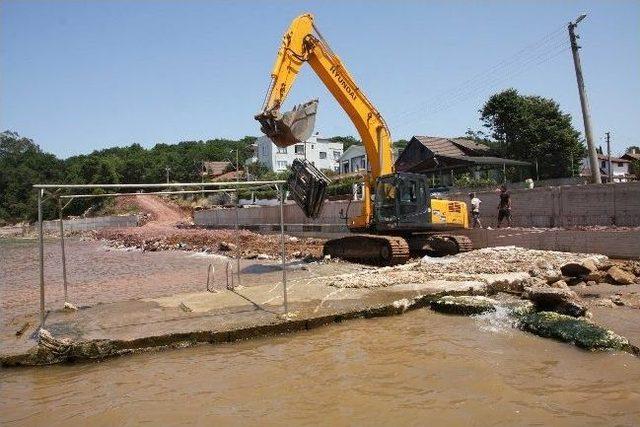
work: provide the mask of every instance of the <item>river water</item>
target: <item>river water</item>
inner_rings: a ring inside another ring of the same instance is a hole
[[[496,317],[469,318],[445,316],[422,309],[395,317],[351,321],[301,333],[221,345],[204,345],[187,349],[141,354],[94,363],[21,369],[0,369],[0,420],[2,425],[113,425],[151,423],[158,425],[213,425],[226,424],[297,425],[302,424],[353,425],[640,425],[640,360],[624,353],[593,353],[508,328]]]

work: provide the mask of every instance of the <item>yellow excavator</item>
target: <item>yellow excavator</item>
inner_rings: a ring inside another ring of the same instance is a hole
[[[271,79],[261,111],[255,118],[260,122],[262,131],[279,147],[285,147],[307,140],[313,131],[318,102],[314,100],[295,107],[293,111],[282,113],[280,109],[304,63],[308,63],[355,125],[367,154],[369,166],[363,187],[362,212],[346,222],[350,231],[358,234],[327,241],[324,247],[324,253],[331,256],[370,264],[393,265],[407,262],[411,253],[427,253],[438,256],[472,250],[472,243],[466,236],[451,234],[451,230],[468,228],[467,205],[462,202],[443,200],[432,197],[426,176],[412,173],[394,173],[391,135],[388,127],[380,113],[357,85],[339,58],[331,49],[316,27],[312,14],[303,14],[294,19],[283,37],[271,75]],[[306,160],[295,159],[292,166],[293,172],[288,182],[291,195],[308,217],[317,217],[321,211],[326,188],[330,181],[325,175]]]

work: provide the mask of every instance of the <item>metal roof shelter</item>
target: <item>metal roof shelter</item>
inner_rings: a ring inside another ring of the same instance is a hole
[[[273,185],[279,193],[280,199],[280,223],[282,262],[282,274],[284,315],[288,316],[288,299],[287,290],[284,227],[283,213],[285,192],[284,185],[287,181],[281,180],[274,181],[216,182],[184,183],[121,184],[36,184],[32,187],[37,190],[39,250],[40,313],[40,328],[44,328],[45,320],[45,295],[43,219],[42,202],[48,198],[57,199],[59,211],[60,235],[65,306],[69,304],[67,288],[63,216],[64,208],[75,198],[106,197],[181,194],[228,192],[236,193],[235,207],[236,213],[235,229],[237,242],[239,243],[238,204],[237,189],[241,187],[254,189]],[[165,191],[146,192],[127,192],[92,194],[61,194],[61,190],[104,189],[144,189],[146,188],[170,189]],[[236,255],[238,284],[240,284],[240,246],[238,243]],[[171,188],[196,188],[201,190],[190,190],[172,191]],[[70,199],[66,204],[62,205],[62,199]],[[208,270],[207,290],[209,290],[209,272]],[[205,187],[215,187],[215,189],[205,189]]]
[[[529,167],[533,165],[528,162],[501,158],[493,156],[490,147],[469,139],[420,136],[413,136],[405,150],[399,155],[395,165],[397,171],[430,174],[440,174],[444,172],[453,174],[453,171],[459,169],[502,168],[504,174],[507,166]]]

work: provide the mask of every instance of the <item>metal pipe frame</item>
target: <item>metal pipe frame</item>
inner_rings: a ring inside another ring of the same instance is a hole
[[[287,279],[286,274],[286,261],[285,246],[284,223],[284,198],[285,194],[284,190],[284,186],[280,186],[276,185],[276,189],[278,190],[280,198],[280,225],[281,239],[282,261],[282,272],[283,294],[284,313],[285,317],[289,315],[288,304]]]
[[[60,189],[115,188],[159,188],[182,187],[197,187],[244,186],[254,186],[270,184],[283,184],[287,182],[283,180],[274,180],[272,181],[230,181],[225,182],[171,183],[132,184],[34,184],[32,188],[41,189]]]
[[[238,190],[234,189],[216,189],[214,190],[194,190],[172,191],[162,191],[143,193],[145,192],[117,193],[89,194],[65,195],[59,196],[59,198],[66,199],[82,198],[105,197],[128,196],[135,196],[158,195],[172,195],[189,194],[212,193],[235,192]]]
[[[284,180],[275,180],[271,181],[219,182],[201,183],[181,183],[129,184],[36,184],[32,186],[37,190],[39,245],[40,324],[40,329],[44,328],[45,322],[45,291],[44,268],[44,243],[42,201],[54,196],[58,199],[62,261],[63,282],[64,290],[64,303],[68,303],[68,292],[66,268],[66,259],[64,237],[63,212],[73,199],[78,198],[107,197],[176,194],[215,193],[224,192],[235,193],[235,201],[236,221],[235,225],[237,248],[237,270],[238,284],[240,284],[240,258],[239,217],[238,209],[239,199],[236,188],[227,188],[211,190],[196,190],[144,192],[124,193],[86,194],[63,195],[57,194],[63,189],[119,188],[160,188],[183,187],[216,187],[225,186],[261,188],[267,186],[274,186],[280,195],[280,210],[281,234],[284,305],[285,316],[288,314],[288,305],[286,275],[286,267],[283,208],[284,204]],[[52,189],[56,192],[45,195],[47,189]],[[65,205],[61,204],[62,199],[69,199]]]

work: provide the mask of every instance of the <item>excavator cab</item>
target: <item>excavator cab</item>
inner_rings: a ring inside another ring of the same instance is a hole
[[[374,226],[377,231],[408,230],[416,230],[422,228],[427,228],[430,222],[430,199],[427,180],[424,175],[408,173],[397,173],[379,177],[376,182],[374,208]]]

